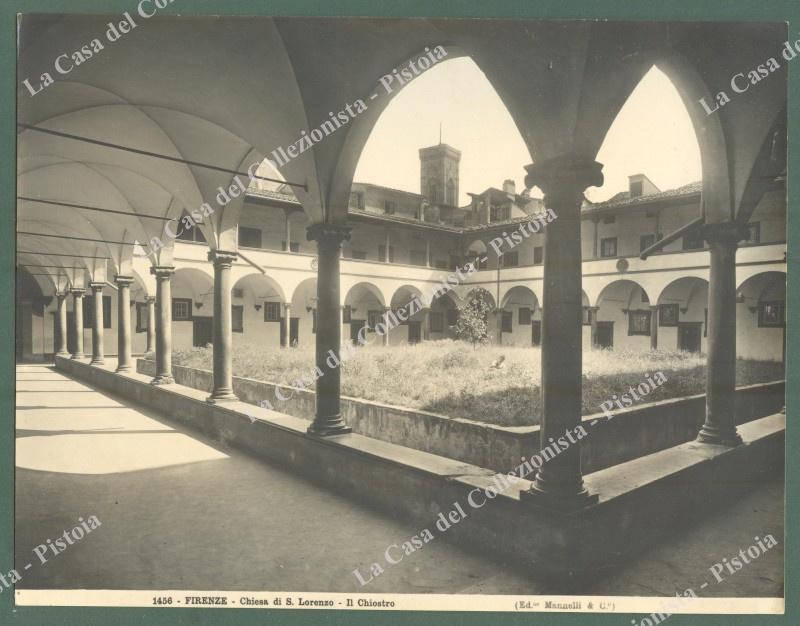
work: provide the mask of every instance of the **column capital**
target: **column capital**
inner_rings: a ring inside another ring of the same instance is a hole
[[[65,290],[66,291],[60,292],[56,292],[55,295],[58,300],[64,300],[69,294],[69,292]]]
[[[344,241],[349,241],[351,231],[351,227],[338,224],[318,223],[307,227],[307,240],[312,241],[316,241],[320,244],[326,244],[339,245]]]
[[[95,292],[102,291],[102,290],[105,286],[105,282],[95,281],[90,281],[89,284],[90,289]]]
[[[287,310],[291,309],[291,302],[284,302],[282,304],[285,310]]]
[[[649,308],[650,308],[651,311],[656,311],[659,309],[659,305],[658,304],[654,305],[651,304]]]
[[[603,165],[586,156],[569,153],[524,166],[528,173],[525,178],[525,184],[528,189],[538,185],[546,195],[566,193],[577,194],[583,194],[584,190],[590,186],[602,186],[604,179],[602,172]]]
[[[157,280],[169,280],[175,271],[175,266],[150,266],[150,273],[155,276]]]
[[[156,299],[156,296],[152,296],[148,295],[144,297],[145,302],[148,303],[155,303]]]
[[[127,286],[133,283],[134,279],[132,276],[122,275],[115,275],[114,282],[118,285],[123,286]]]
[[[85,288],[71,288],[68,292],[74,296],[82,297],[85,293]]]
[[[704,224],[699,228],[703,238],[711,244],[718,244],[734,246],[748,237],[747,227],[737,222],[720,222],[722,223]]]
[[[212,262],[216,268],[218,266],[225,268],[230,268],[237,259],[238,257],[238,253],[234,252],[218,250],[210,250],[207,255],[208,261]]]

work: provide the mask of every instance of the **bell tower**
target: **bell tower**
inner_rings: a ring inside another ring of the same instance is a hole
[[[440,143],[436,145],[419,149],[420,167],[420,192],[428,201],[432,205],[458,206],[459,188],[459,166],[461,155],[460,151],[446,144]]]

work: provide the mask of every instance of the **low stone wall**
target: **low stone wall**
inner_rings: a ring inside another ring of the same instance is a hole
[[[434,538],[458,543],[466,548],[534,571],[573,575],[578,570],[609,568],[675,530],[676,520],[689,524],[760,484],[763,474],[780,472],[783,465],[785,416],[777,414],[741,426],[743,444],[732,448],[689,443],[585,476],[588,489],[599,496],[598,503],[569,515],[541,507],[518,494],[530,490],[531,482],[522,478],[490,499],[479,495],[481,504],[471,504],[470,495],[496,483],[491,470],[355,434],[321,438],[306,434],[307,421],[237,401],[215,404],[204,401],[208,393],[180,385],[151,386],[148,376],[137,373],[115,373],[111,367],[90,365],[87,361],[55,357],[56,367],[74,378],[129,399],[202,433],[222,446],[238,447],[350,498],[364,502],[430,531]],[[436,521],[442,516],[451,516],[461,506],[466,514],[445,534]],[[263,487],[268,498],[269,485]]]
[[[355,432],[373,438],[462,461],[497,471],[508,471],[518,464],[521,456],[531,454],[539,449],[539,426],[504,427],[342,396],[342,411],[345,421]],[[705,394],[640,405],[616,412],[611,421],[602,414],[585,416],[583,425],[592,435],[582,448],[582,467],[588,473],[689,441],[694,439],[704,420]],[[241,377],[233,377],[233,391],[241,401],[256,405],[267,398],[281,412],[307,420],[313,419],[315,411],[315,392]],[[742,387],[737,392],[737,424],[778,412],[784,404],[784,382],[780,381]],[[212,372],[200,369],[173,365],[173,376],[178,384],[208,392],[212,390]],[[155,376],[155,362],[139,358],[136,365],[139,373]],[[286,402],[276,402],[276,388]]]

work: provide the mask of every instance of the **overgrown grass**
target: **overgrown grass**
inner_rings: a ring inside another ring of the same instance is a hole
[[[540,353],[538,348],[524,348],[485,346],[475,349],[461,342],[437,341],[414,346],[360,347],[342,367],[342,395],[509,426],[532,425],[540,421]],[[662,371],[668,381],[647,396],[647,402],[701,393],[705,393],[705,358],[683,352],[663,351],[647,352],[603,351],[584,352],[583,363],[583,414],[599,412],[599,405],[614,394],[618,395],[646,380],[644,375]],[[296,379],[308,379],[313,375],[314,348],[264,349],[257,346],[240,346],[234,352],[233,365],[234,375],[292,385]],[[737,384],[741,385],[782,379],[784,375],[782,363],[739,359],[737,366]],[[211,369],[211,349],[198,348],[174,353],[174,364],[207,369]],[[502,369],[493,369],[489,365],[502,355],[506,357]]]

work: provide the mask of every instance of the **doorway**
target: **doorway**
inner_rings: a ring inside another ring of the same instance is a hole
[[[678,326],[678,350],[696,353],[701,352],[701,338],[702,322],[681,322]]]
[[[418,344],[421,340],[421,322],[417,321],[408,321],[408,344]]]
[[[292,317],[289,321],[290,321],[289,328],[289,345],[293,347],[299,344],[299,323],[300,319],[296,317]]]
[[[213,317],[203,317],[193,316],[193,347],[204,347],[208,344],[213,343]]]
[[[601,348],[613,348],[614,342],[613,322],[602,321],[604,322],[597,321],[596,326],[596,347]]]
[[[350,337],[351,341],[354,345],[358,345],[358,337],[361,330],[365,325],[365,320],[351,320],[350,325]]]

